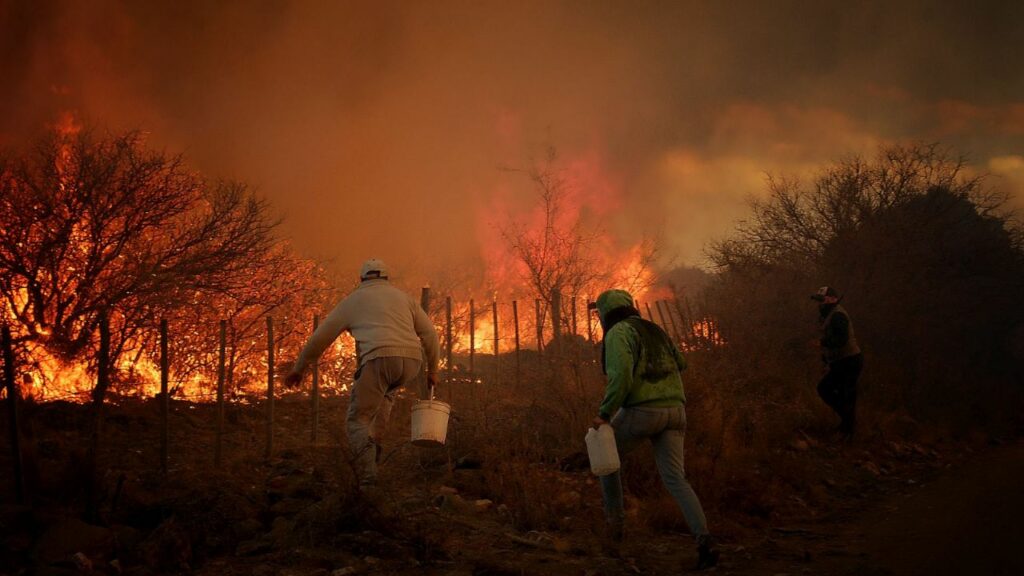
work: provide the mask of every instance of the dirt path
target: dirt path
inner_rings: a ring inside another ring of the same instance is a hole
[[[995,448],[951,466],[929,481],[908,483],[908,492],[863,499],[863,512],[799,528],[774,529],[774,534],[722,568],[725,574],[829,574],[840,575],[933,576],[974,574],[991,576],[1024,574],[1024,442]]]
[[[965,464],[962,468],[950,470],[903,501],[891,502],[877,517],[876,530],[870,524],[859,527],[864,535],[865,565],[881,567],[894,575],[931,575],[958,574],[1017,575],[1024,574],[1024,473],[1024,443],[996,449]]]

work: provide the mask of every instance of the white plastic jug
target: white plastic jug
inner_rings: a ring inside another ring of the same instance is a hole
[[[423,446],[441,445],[445,443],[450,412],[450,406],[443,402],[432,399],[428,400],[421,400],[415,403],[412,408],[411,441],[414,445]]]
[[[591,470],[596,476],[604,476],[618,471],[620,467],[620,462],[613,429],[609,424],[603,424],[597,429],[589,428],[585,438]]]

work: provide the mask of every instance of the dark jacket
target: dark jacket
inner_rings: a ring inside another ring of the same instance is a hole
[[[822,335],[820,341],[823,352],[823,360],[828,364],[844,358],[857,355],[861,353],[849,315],[840,305],[836,304],[823,316],[821,323]]]

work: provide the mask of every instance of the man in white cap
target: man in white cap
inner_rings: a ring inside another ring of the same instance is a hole
[[[398,389],[414,381],[425,361],[427,384],[432,390],[435,385],[439,356],[439,345],[435,327],[427,315],[413,298],[389,283],[386,265],[380,260],[372,257],[362,265],[360,273],[361,284],[331,311],[308,340],[286,380],[286,385],[293,387],[300,383],[305,371],[343,331],[350,331],[356,342],[357,366],[346,422],[348,441],[354,457],[361,489],[372,489],[376,484],[377,466],[382,437],[391,409],[394,395]]]

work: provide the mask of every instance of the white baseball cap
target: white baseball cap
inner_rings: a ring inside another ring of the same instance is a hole
[[[360,279],[364,280],[372,278],[387,278],[388,276],[387,268],[385,264],[382,260],[376,258],[372,258],[365,261],[362,266],[360,272]]]

